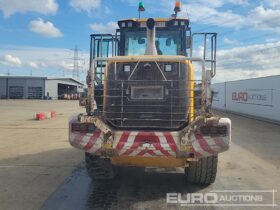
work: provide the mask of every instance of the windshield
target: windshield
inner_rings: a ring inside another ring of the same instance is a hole
[[[181,51],[180,36],[180,31],[170,31],[166,30],[164,31],[157,31],[156,34],[156,48],[159,56],[160,55],[179,55]],[[145,54],[146,44],[146,31],[130,31],[125,33],[125,55],[143,55]]]

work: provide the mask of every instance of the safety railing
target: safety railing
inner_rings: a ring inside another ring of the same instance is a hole
[[[199,92],[197,88],[191,89],[188,87],[181,87],[185,84],[189,85],[192,81],[201,84],[201,80],[191,81],[193,80],[161,80],[163,81],[153,80],[144,81],[138,80],[105,80],[105,87],[99,87],[95,89],[95,95],[94,97],[97,104],[97,109],[95,113],[103,118],[112,126],[118,128],[151,129],[170,129],[175,130],[184,127],[189,120],[194,114],[194,110],[202,110],[202,98],[201,91]],[[192,92],[198,92],[195,97]]]
[[[191,46],[190,53],[190,57],[193,57],[194,49],[195,49],[194,45],[194,41],[195,37],[202,37],[203,51],[203,55],[202,59],[204,60],[205,64],[210,64],[211,75],[212,79],[216,74],[216,58],[217,40],[217,33],[192,33]],[[209,44],[206,43],[210,42],[209,43]]]
[[[113,126],[126,128],[130,123],[130,127],[146,127],[153,128],[155,127],[170,128],[174,129],[179,127],[188,120],[189,114],[189,109],[194,109],[193,115],[198,112],[203,115],[210,103],[208,95],[210,89],[209,85],[210,83],[206,77],[205,62],[202,58],[189,58],[181,56],[179,57],[172,57],[172,62],[185,62],[183,61],[197,62],[201,64],[201,78],[196,80],[177,80],[144,81],[134,80],[109,80],[105,78],[102,83],[111,83],[112,87],[104,86],[97,86],[95,74],[97,63],[101,61],[107,63],[109,59],[108,58],[97,58],[92,60],[88,74],[88,84],[87,111],[89,115],[97,114],[102,116]],[[129,63],[130,62],[159,62],[170,61],[170,58],[158,57],[129,57]],[[164,97],[155,96],[156,98],[147,100],[144,98],[133,98],[131,90],[135,94],[140,91],[144,94],[144,97],[151,97],[152,92],[164,91],[163,92]],[[195,83],[194,89],[186,88],[171,88],[171,86],[180,82],[188,84],[191,82]],[[117,71],[116,67],[118,62],[127,62],[128,58],[114,57],[110,59],[110,63],[115,63],[115,72]],[[156,87],[151,92],[151,89],[145,92],[145,90],[137,90],[137,86],[143,87],[144,85]],[[185,95],[178,95],[178,93],[189,93]],[[187,100],[185,104],[181,103],[183,99]],[[195,107],[193,107],[191,101],[195,101]],[[136,89],[132,90],[133,83]],[[106,91],[106,95],[102,94]],[[103,107],[104,103],[107,107]],[[103,70],[105,72],[105,66]],[[159,122],[158,124],[154,122]]]

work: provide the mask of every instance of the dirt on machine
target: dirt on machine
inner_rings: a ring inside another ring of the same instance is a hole
[[[115,34],[91,34],[90,66],[87,77],[87,96],[80,100],[80,105],[85,106],[86,112],[72,117],[69,122],[69,139],[71,146],[85,151],[85,160],[88,173],[93,180],[100,180],[113,179],[116,175],[114,168],[118,166],[158,167],[162,168],[181,167],[185,168],[185,180],[191,183],[208,185],[214,182],[216,177],[218,160],[218,154],[228,150],[231,142],[231,121],[227,118],[222,118],[213,114],[211,108],[212,101],[211,80],[216,74],[216,53],[217,33],[191,33],[190,19],[178,17],[181,7],[180,3],[176,2],[174,13],[171,18],[140,18],[140,13],[145,10],[143,2],[139,4],[139,18],[134,18],[118,21],[118,27]],[[203,46],[203,56],[195,56],[196,46]],[[196,44],[194,39],[198,40],[202,43]]]

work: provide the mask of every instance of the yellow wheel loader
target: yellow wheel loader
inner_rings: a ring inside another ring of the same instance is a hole
[[[115,34],[91,34],[90,66],[87,77],[87,97],[80,101],[80,105],[85,106],[86,113],[71,117],[69,124],[69,141],[72,146],[85,151],[85,160],[88,173],[94,180],[114,179],[114,166],[167,167],[184,167],[186,180],[191,183],[202,184],[210,184],[215,181],[217,169],[218,154],[229,149],[231,138],[231,119],[215,116],[211,111],[211,101],[212,97],[211,80],[216,75],[216,33],[191,33],[188,18],[178,18],[177,14],[180,10],[180,3],[176,3],[175,14],[170,18],[143,18],[120,20]],[[200,57],[194,57],[194,37],[200,37],[204,46],[204,54]],[[139,14],[143,9],[143,4],[139,3]],[[206,44],[211,44],[207,49]]]

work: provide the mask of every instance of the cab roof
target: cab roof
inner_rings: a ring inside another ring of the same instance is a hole
[[[171,20],[190,20],[187,18],[176,18],[176,19],[171,17],[169,18],[152,18],[156,21],[154,22],[167,22]],[[123,19],[118,21],[118,22],[129,21],[141,22],[145,22],[149,19],[147,18],[140,18],[142,19],[135,18],[132,18],[128,19]]]

